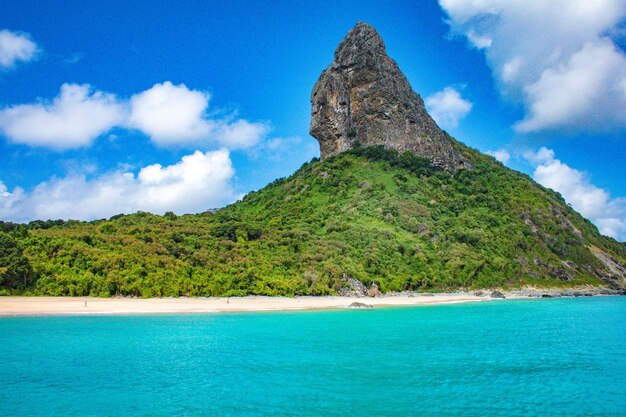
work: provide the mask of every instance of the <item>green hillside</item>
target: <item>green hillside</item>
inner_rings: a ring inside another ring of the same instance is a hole
[[[304,165],[289,178],[279,180],[219,211],[178,217],[171,213],[161,216],[141,212],[93,222],[59,221],[33,222],[28,225],[0,223],[0,289],[0,293],[68,295],[202,296],[336,294],[350,276],[368,285],[375,281],[384,292],[409,290],[426,291],[523,286],[570,287],[581,285],[623,287],[623,277],[613,274],[594,254],[617,263],[626,262],[626,245],[600,235],[595,226],[571,209],[559,194],[538,185],[527,176],[509,169],[489,157],[459,145],[460,150],[475,163],[475,170],[459,170],[455,175],[436,170],[424,159],[378,147],[358,148],[323,161],[315,160]]]

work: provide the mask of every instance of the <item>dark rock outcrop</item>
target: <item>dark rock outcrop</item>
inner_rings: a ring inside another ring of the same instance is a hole
[[[348,308],[373,308],[373,306],[371,305],[359,302],[354,302],[348,306],[350,307]]]
[[[351,277],[346,274],[343,274],[343,285],[338,292],[341,296],[360,297],[368,295],[368,288],[359,281]]]
[[[595,271],[598,276],[606,282],[614,289],[626,289],[626,265],[606,252],[592,245],[590,249],[599,261],[603,263],[606,268],[606,271]]]
[[[493,291],[490,295],[491,298],[504,299],[507,297],[501,292],[499,291]]]
[[[457,143],[440,128],[426,111],[423,100],[412,89],[408,81],[395,62],[387,56],[383,40],[373,27],[361,21],[352,29],[338,46],[332,63],[321,75],[315,85],[311,96],[312,112],[310,132],[319,142],[322,159],[350,149],[358,142],[362,146],[380,145],[403,152],[408,151],[429,159],[434,166],[453,172],[462,168],[472,168],[471,162],[459,152]]]

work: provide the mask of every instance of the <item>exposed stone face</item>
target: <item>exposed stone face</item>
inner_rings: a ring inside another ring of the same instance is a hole
[[[472,168],[470,161],[455,148],[453,139],[440,129],[427,112],[422,99],[412,89],[408,81],[393,60],[387,56],[383,40],[373,27],[360,21],[347,35],[338,46],[333,62],[320,76],[313,89],[311,98],[312,110],[310,133],[320,144],[321,157],[325,158],[352,148],[357,140],[362,146],[383,145],[401,152],[408,151],[427,158],[436,166],[452,172],[462,168]]]

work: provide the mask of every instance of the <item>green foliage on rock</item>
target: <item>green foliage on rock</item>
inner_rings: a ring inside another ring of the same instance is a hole
[[[623,262],[626,258],[625,245],[600,235],[595,226],[571,209],[559,194],[538,185],[527,176],[504,167],[492,158],[463,147],[462,151],[471,159],[476,169],[459,171],[454,175],[434,169],[426,159],[377,147],[357,148],[326,160],[307,163],[289,178],[277,180],[260,191],[248,194],[243,200],[213,213],[177,216],[172,213],[160,216],[142,212],[91,222],[34,222],[28,225],[0,224],[0,239],[7,248],[24,247],[24,253],[8,248],[8,256],[19,271],[26,271],[30,263],[35,274],[12,275],[10,290],[25,287],[30,294],[64,295],[203,296],[334,294],[345,284],[345,276],[353,277],[368,285],[375,283],[384,291],[427,291],[499,287],[601,285],[606,268],[591,252],[598,249]],[[38,276],[33,284],[23,277]]]

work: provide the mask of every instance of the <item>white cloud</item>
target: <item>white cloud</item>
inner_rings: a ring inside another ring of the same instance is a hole
[[[457,127],[460,120],[464,118],[470,111],[472,107],[472,103],[462,98],[459,92],[455,89],[451,87],[446,87],[445,89],[430,96],[425,99],[425,104],[430,114],[437,123],[444,129],[452,129]]]
[[[130,110],[129,125],[141,130],[148,135],[158,144],[167,145],[196,140],[207,136],[211,129],[208,122],[203,118],[209,102],[209,95],[203,92],[190,90],[183,84],[175,86],[168,81],[161,84],[156,84],[149,89],[130,97]]]
[[[536,152],[528,152],[523,155],[535,168],[533,178],[541,184],[559,192],[572,207],[586,217],[592,220],[599,228],[601,233],[622,240],[626,240],[626,198],[612,198],[607,191],[594,185],[585,173],[570,167],[556,158],[553,150],[543,147]]]
[[[200,91],[188,89],[184,84],[174,85],[167,80],[131,97],[129,101],[117,99],[114,95],[94,90],[88,85],[63,84],[60,94],[51,103],[41,99],[34,103],[10,106],[0,110],[0,132],[12,142],[61,150],[89,146],[98,137],[114,127],[138,129],[150,137],[153,142],[160,146],[190,146],[225,147],[229,149],[246,149],[258,144],[270,130],[268,123],[257,123],[237,118],[233,115],[221,118],[207,116],[210,95]]]
[[[229,119],[213,121],[210,124],[212,129],[210,137],[222,145],[230,149],[247,149],[259,143],[264,136],[271,130],[268,124],[262,123],[252,123],[242,119],[237,120],[232,123]]]
[[[502,73],[501,75],[504,82],[511,82],[517,77],[519,72],[523,65],[523,60],[520,56],[516,56],[505,62],[502,68]]]
[[[488,63],[503,95],[524,104],[527,116],[515,126],[520,132],[529,132],[567,127],[570,131],[589,131],[613,129],[626,126],[626,116],[622,110],[626,105],[626,92],[620,86],[626,81],[626,56],[607,35],[613,32],[626,15],[626,0],[557,0],[529,2],[525,0],[438,0],[449,17],[449,23],[454,33],[464,34],[471,44],[484,52]]]
[[[18,187],[10,193],[4,184],[0,181],[0,219],[20,222],[36,219],[68,219],[89,220],[107,217],[120,213],[131,213],[139,210],[162,214],[166,211],[173,211],[179,214],[204,211],[234,201],[237,197],[231,183],[235,173],[228,151],[224,150],[203,153],[198,151],[184,157],[176,164],[164,167],[159,164],[150,165],[141,169],[137,175],[127,171],[116,171],[91,179],[79,174],[71,174],[63,178],[53,178],[37,186],[29,193]]]
[[[545,70],[538,81],[525,87],[525,93],[528,100],[528,113],[525,119],[515,125],[516,130],[523,132],[536,131],[546,127],[563,127],[584,129],[588,126],[594,126],[598,129],[606,128],[605,123],[613,122],[626,127],[626,95],[619,86],[619,80],[626,81],[626,56],[617,51],[611,41],[604,40],[586,45],[580,51],[575,53],[567,63],[555,69],[550,68]]]
[[[13,142],[33,146],[46,147],[59,150],[82,147],[90,145],[96,137],[108,131],[114,126],[123,122],[124,118],[124,111],[123,106],[113,95],[91,90],[90,85],[63,84],[59,95],[50,104],[42,101],[32,104],[17,105],[0,110],[0,131]]]
[[[37,45],[25,34],[21,34],[5,30],[0,30],[0,68],[11,68],[19,61],[27,62],[33,59],[37,52]]]
[[[289,142],[294,142],[298,144],[302,142],[300,137],[286,138],[281,137],[277,137],[271,139],[266,142],[266,148],[271,151],[277,151],[279,152],[288,147]]]
[[[184,84],[174,85],[170,81],[160,84],[156,84],[151,88],[132,97],[130,101],[130,107],[129,126],[139,129],[148,135],[158,145],[163,146],[215,142],[230,149],[247,148],[257,144],[269,130],[268,125],[261,123],[252,123],[242,119],[232,121],[232,117],[221,119],[211,119],[206,116],[210,97],[207,93],[188,89]]]
[[[468,39],[477,49],[482,49],[490,47],[494,41],[488,36],[480,35],[476,34],[473,30],[467,31],[467,35]]]
[[[494,157],[494,158],[503,164],[505,164],[509,161],[510,157],[510,153],[507,150],[503,149],[499,149],[495,151],[488,151],[485,153]]]

